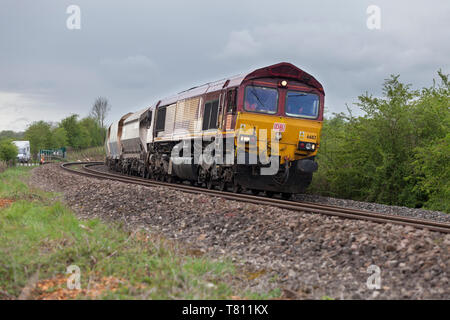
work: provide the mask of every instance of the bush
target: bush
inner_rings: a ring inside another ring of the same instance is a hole
[[[18,154],[18,149],[11,141],[5,140],[1,142],[0,143],[0,160],[7,162],[15,160]]]
[[[355,117],[351,115],[339,114],[324,122],[321,145],[317,159],[319,163],[319,171],[314,178],[311,191],[324,195],[412,207],[423,207],[450,212],[450,135],[449,83],[447,77],[439,71],[440,84],[419,91],[411,90],[410,85],[401,84],[398,76],[391,76],[383,85],[383,97],[375,98],[367,94],[360,96],[357,105],[365,112],[365,116]]]

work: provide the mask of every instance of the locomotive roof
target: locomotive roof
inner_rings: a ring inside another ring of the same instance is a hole
[[[188,89],[170,97],[162,99],[159,105],[162,106],[172,104],[177,101],[201,95],[206,93],[220,90],[224,88],[232,87],[240,85],[245,80],[249,80],[257,78],[280,77],[295,80],[306,84],[315,88],[324,94],[324,91],[322,86],[314,77],[290,63],[283,62],[277,64],[257,69],[249,73],[244,73],[228,78],[208,83]],[[158,104],[153,104],[149,109],[154,109]]]
[[[108,128],[108,129],[115,130],[114,127],[118,127],[118,126],[121,121],[123,122],[132,115],[134,114],[130,112],[122,116],[119,120],[112,122]],[[148,110],[148,109],[149,108],[145,109]]]
[[[124,120],[124,124],[135,121],[140,119],[141,117],[149,108],[144,108],[146,109],[143,109],[131,114],[130,116],[125,119]]]

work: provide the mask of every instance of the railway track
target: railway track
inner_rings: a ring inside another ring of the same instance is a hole
[[[227,192],[187,185],[150,180],[133,176],[127,176],[122,174],[106,172],[101,172],[90,167],[104,164],[101,162],[71,162],[69,163],[64,163],[60,166],[65,170],[80,175],[129,183],[146,186],[162,186],[191,193],[200,193],[220,197],[231,200],[242,201],[257,204],[269,205],[290,210],[299,211],[303,211],[345,218],[363,220],[381,223],[391,223],[445,233],[450,233],[450,223],[439,222],[423,219],[406,217],[388,214],[334,206],[306,202],[302,202],[270,198],[246,194],[242,194]],[[78,171],[70,167],[74,166],[81,166]]]

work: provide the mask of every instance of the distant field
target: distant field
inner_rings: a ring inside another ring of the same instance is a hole
[[[191,256],[172,243],[144,232],[130,233],[117,224],[105,224],[98,220],[79,221],[73,212],[58,200],[59,195],[45,192],[28,187],[25,182],[32,169],[25,167],[10,168],[0,175],[0,299],[198,299],[224,299],[236,296],[255,298],[269,298],[273,296],[279,296],[280,292],[272,292],[264,295],[241,292],[230,285],[237,271],[234,265],[229,261],[216,261],[203,257]],[[80,271],[80,289],[69,289],[67,282],[68,277],[66,273],[69,266]]]

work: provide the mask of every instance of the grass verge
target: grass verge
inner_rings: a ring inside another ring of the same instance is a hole
[[[4,172],[7,168],[7,165],[5,161],[1,161],[0,159],[0,173]]]
[[[67,160],[70,161],[78,161],[76,160],[85,161],[103,161],[105,158],[105,151],[104,146],[100,146],[98,147],[93,147],[85,149],[79,150],[72,150],[67,152]]]
[[[187,255],[178,247],[172,243],[163,239],[153,237],[143,231],[130,233],[117,224],[106,224],[96,219],[79,221],[73,212],[57,200],[57,195],[30,188],[24,181],[30,172],[30,168],[18,167],[9,169],[0,174],[0,197],[5,205],[0,208],[0,298],[13,299],[17,298],[30,299],[221,299],[228,299],[233,296],[257,298],[269,298],[280,295],[278,291],[260,294],[238,292],[230,286],[231,280],[235,277],[236,269],[230,261],[217,261],[207,258]],[[79,270],[81,289],[68,289],[67,279],[77,279],[77,270]],[[69,266],[74,266],[75,274],[67,275]]]

